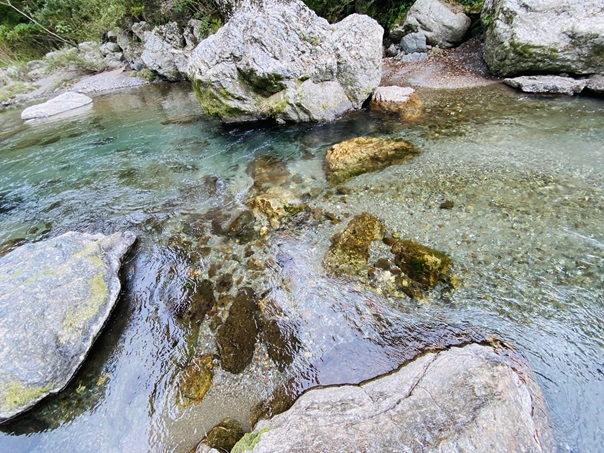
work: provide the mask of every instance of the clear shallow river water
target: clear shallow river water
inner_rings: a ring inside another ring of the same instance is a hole
[[[413,125],[361,111],[333,124],[225,129],[219,122],[204,116],[186,86],[150,86],[98,98],[88,114],[68,120],[23,127],[16,111],[0,114],[0,243],[5,250],[23,241],[39,240],[71,230],[108,233],[128,228],[140,238],[124,267],[124,295],[88,359],[68,388],[15,422],[0,428],[0,451],[189,451],[210,428],[228,416],[246,425],[255,406],[280,391],[296,394],[312,385],[357,382],[394,369],[424,346],[440,341],[494,335],[510,343],[529,360],[544,391],[560,451],[599,451],[604,440],[604,100],[584,98],[531,98],[500,87],[424,93],[427,116]],[[199,405],[179,407],[177,378],[194,354],[216,353],[209,315],[199,328],[182,322],[177,315],[180,302],[187,299],[193,274],[207,277],[213,264],[219,277],[228,274],[264,291],[263,313],[290,332],[291,360],[276,366],[263,342],[257,344],[252,363],[239,375],[216,369],[211,388]],[[331,235],[342,228],[348,217],[363,211],[372,212],[403,237],[413,238],[450,254],[464,285],[450,295],[432,294],[422,301],[387,298],[354,283],[327,279],[320,265]],[[286,164],[288,190],[310,193],[308,203],[340,216],[344,222],[336,226],[329,222],[269,235],[267,243],[247,246],[206,234],[215,213],[237,210],[253,184],[248,166],[265,155]],[[423,153],[415,160],[349,181],[346,196],[326,187],[321,164],[328,145],[360,134],[410,139]],[[259,272],[248,271],[245,258],[252,252],[268,264]],[[452,210],[438,209],[444,199],[455,202]]]

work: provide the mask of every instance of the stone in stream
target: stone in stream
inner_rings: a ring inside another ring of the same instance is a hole
[[[324,168],[327,179],[330,184],[338,184],[354,176],[365,173],[382,169],[390,165],[401,163],[418,155],[419,151],[409,141],[366,137],[358,137],[335,144],[328,149],[325,157]]]
[[[571,95],[578,94],[585,88],[588,82],[587,80],[580,80],[569,77],[556,76],[550,75],[544,75],[540,76],[523,76],[512,78],[507,78],[502,81],[512,87],[528,93],[559,94]]]
[[[220,362],[223,369],[232,373],[240,373],[247,367],[252,360],[258,338],[259,328],[258,316],[259,310],[255,293],[251,288],[245,287],[239,291],[230,309],[226,321],[217,328],[216,340],[220,356]]]
[[[244,433],[240,423],[232,419],[225,419],[210,430],[202,442],[208,447],[205,448],[210,448],[217,449],[213,451],[230,451],[237,442],[243,437]],[[197,450],[200,451],[201,447]]]
[[[370,104],[370,109],[390,113],[396,113],[405,121],[415,121],[419,119],[423,116],[423,103],[419,96],[414,89],[410,87],[390,86],[383,86],[376,89],[372,96]]]
[[[454,451],[477,452],[509,452],[513,451],[542,452],[555,451],[543,397],[528,367],[523,360],[510,350],[475,344],[469,344],[419,356],[397,371],[362,384],[312,389],[301,396],[289,410],[269,420],[262,420],[234,446],[231,452],[265,453],[279,451],[414,451],[431,452]]]
[[[328,272],[333,275],[338,275],[342,274],[351,275],[359,275],[367,272],[367,267],[371,242],[382,240],[386,231],[382,223],[374,216],[366,212],[363,212],[352,219],[343,231],[334,235],[331,239],[332,244],[325,256],[323,261],[323,265]]]
[[[280,121],[329,121],[352,109],[359,109],[379,83],[381,77],[383,28],[369,16],[354,14],[333,25],[319,17],[300,0],[244,0],[236,7],[228,22],[213,35],[202,41],[193,52],[189,62],[189,75],[197,98],[207,114],[218,116],[226,123],[247,122],[273,118]]]
[[[72,92],[66,92],[41,104],[34,105],[26,108],[21,114],[21,118],[24,120],[43,119],[83,107],[92,103],[92,99],[84,94]]]
[[[423,290],[428,290],[432,289],[437,285],[439,281],[445,281],[451,278],[450,269],[451,259],[444,253],[410,240],[396,240],[391,248],[395,263],[409,278],[418,283]]]
[[[65,387],[80,366],[109,316],[117,300],[121,287],[119,275],[122,259],[136,239],[134,233],[126,232],[109,235],[69,232],[53,239],[21,246],[0,259],[0,421],[5,421],[30,408],[47,395],[58,392]]]
[[[604,72],[604,0],[577,1],[555,0],[485,0],[482,12],[482,23],[487,25],[485,39],[484,58],[491,72],[499,76],[512,76],[529,73],[564,73],[584,75]]]

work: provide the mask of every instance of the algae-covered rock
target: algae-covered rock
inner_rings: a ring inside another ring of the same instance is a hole
[[[359,109],[379,83],[381,76],[383,30],[375,20],[367,16],[353,14],[336,24],[331,24],[319,17],[300,0],[243,0],[234,11],[228,22],[213,35],[202,41],[194,51],[189,62],[189,74],[197,98],[207,114],[218,116],[226,123],[256,121],[270,118],[289,121],[329,121],[352,109]]]
[[[381,169],[393,164],[397,164],[416,156],[420,153],[410,142],[402,140],[385,139],[366,137],[358,137],[335,144],[327,150],[324,167],[327,179],[332,184],[338,184],[353,176]]]
[[[259,329],[257,317],[259,309],[254,291],[250,287],[245,287],[239,291],[229,310],[228,316],[226,320],[217,330],[216,339],[220,356],[221,367],[225,370],[234,373],[239,373],[243,371],[251,361],[254,353],[257,341]]]
[[[374,110],[389,113],[394,113],[399,115],[403,121],[415,121],[419,119],[423,116],[423,103],[421,99],[414,89],[410,87],[390,86],[378,87],[374,92],[371,99],[370,108]]]
[[[577,1],[555,0],[485,0],[482,14],[482,22],[487,25],[485,39],[484,58],[491,72],[499,76],[510,76],[539,73],[544,74],[566,73],[584,75],[604,72],[604,22],[603,18],[604,0]]]
[[[217,450],[230,452],[234,446],[245,434],[240,423],[235,420],[229,419],[225,419],[213,428],[210,431],[203,440],[204,444]]]
[[[179,406],[186,407],[191,405],[200,403],[211,386],[214,374],[214,357],[211,353],[193,357],[186,367],[179,374],[177,378],[177,383],[179,394]]]
[[[110,314],[117,300],[121,286],[119,274],[122,259],[136,239],[131,232],[117,233],[109,236],[70,232],[46,241],[21,246],[0,259],[0,421],[7,420],[28,409],[47,395],[58,392],[65,387],[81,364]]]
[[[397,240],[392,246],[391,251],[395,255],[394,260],[396,265],[411,279],[419,284],[425,290],[433,289],[437,285],[439,281],[448,279],[450,275],[450,271],[451,259],[445,254],[431,248],[410,240]],[[413,286],[410,282],[407,286]]]
[[[304,209],[306,206],[295,193],[289,190],[283,189],[279,187],[271,187],[271,188],[251,198],[247,203],[256,215],[266,218],[271,227],[275,229],[279,228],[282,222],[286,219]]]
[[[290,324],[283,321],[279,322],[275,320],[270,320],[265,323],[262,333],[263,338],[266,345],[268,354],[280,371],[282,371],[293,362],[294,356],[299,350],[301,346],[300,340],[296,336],[295,332]]]
[[[357,275],[366,273],[369,256],[370,246],[373,241],[382,240],[385,234],[385,228],[378,218],[368,213],[363,212],[352,219],[343,231],[334,235],[331,239],[331,246],[324,258],[323,265],[328,272],[333,275],[343,274],[350,275]]]

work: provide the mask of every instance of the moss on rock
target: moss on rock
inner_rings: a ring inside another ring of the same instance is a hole
[[[230,453],[242,453],[253,450],[262,435],[270,430],[268,428],[264,428],[259,431],[255,431],[250,433],[246,433],[235,445],[232,449]]]
[[[14,381],[5,385],[0,391],[0,410],[5,411],[9,411],[23,406],[43,396],[52,389],[52,384],[48,384],[47,386],[25,386],[22,382]]]
[[[179,406],[186,407],[195,404],[199,404],[202,400],[211,386],[214,374],[214,358],[212,354],[206,354],[199,356],[194,356],[184,370],[178,375],[177,382],[179,393]]]
[[[328,272],[333,275],[343,274],[350,275],[357,275],[366,274],[369,255],[370,246],[373,241],[382,240],[385,234],[385,229],[381,221],[374,216],[366,212],[363,212],[352,219],[343,231],[334,235],[331,239],[332,244],[323,261],[323,265]]]
[[[419,284],[423,290],[428,290],[432,289],[437,285],[439,281],[447,281],[450,277],[450,271],[451,259],[444,253],[410,240],[397,240],[392,246],[391,250],[394,255],[395,264],[411,279]],[[413,296],[416,291],[415,285],[409,282],[405,286],[413,289]]]

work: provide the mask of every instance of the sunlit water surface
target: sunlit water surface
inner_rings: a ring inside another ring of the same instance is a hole
[[[423,348],[495,336],[511,344],[528,359],[545,394],[560,451],[599,451],[604,439],[604,100],[584,98],[532,98],[497,86],[470,91],[424,92],[427,116],[413,125],[361,111],[332,124],[227,128],[204,116],[186,86],[151,86],[97,98],[88,114],[66,120],[23,127],[16,111],[0,114],[0,244],[5,252],[19,243],[53,237],[70,230],[110,233],[129,228],[140,238],[124,266],[124,293],[114,313],[83,366],[67,389],[46,401],[15,422],[2,426],[0,452],[189,451],[213,426],[228,416],[248,427],[253,408],[280,391],[295,395],[312,386],[358,382],[394,369]],[[182,322],[175,314],[181,300],[186,299],[191,273],[206,273],[213,266],[241,276],[243,284],[263,288],[263,314],[291,333],[291,361],[278,366],[268,357],[266,344],[258,342],[251,365],[240,375],[216,369],[211,388],[199,405],[179,407],[177,377],[193,354],[216,353],[210,316],[198,328]],[[320,264],[332,235],[344,226],[348,217],[363,211],[375,213],[393,231],[449,253],[464,284],[451,294],[432,293],[424,301],[383,297],[355,282],[327,278]],[[257,253],[268,265],[256,275],[243,267],[244,245],[211,239],[212,252],[200,252],[199,237],[206,235],[207,212],[229,212],[244,202],[253,181],[246,169],[254,159],[268,155],[287,164],[294,190],[312,193],[307,202],[343,218],[341,225],[321,222],[273,233]],[[387,136],[412,140],[423,153],[413,161],[353,179],[345,196],[326,188],[321,164],[328,145],[357,135]],[[455,202],[452,210],[438,209],[444,199]]]

